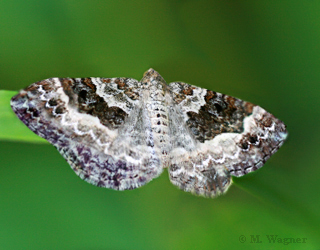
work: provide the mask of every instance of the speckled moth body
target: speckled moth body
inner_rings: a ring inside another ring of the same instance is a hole
[[[282,145],[287,136],[286,127],[282,122],[260,107],[236,98],[181,82],[166,83],[159,73],[150,68],[144,75],[141,81],[129,78],[51,78],[33,84],[11,99],[12,108],[19,118],[34,132],[55,146],[77,174],[83,179],[94,185],[119,190],[133,189],[142,186],[161,174],[164,168],[168,167],[171,182],[183,190],[207,197],[214,197],[226,191],[231,183],[231,176],[241,176],[260,168]]]

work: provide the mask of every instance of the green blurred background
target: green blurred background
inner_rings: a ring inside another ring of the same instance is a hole
[[[0,249],[181,249],[320,249],[319,230],[319,188],[320,162],[319,151],[320,29],[320,1],[179,1],[167,0],[145,1],[111,1],[13,0],[0,2],[0,89],[16,91],[34,82],[51,77],[86,77],[90,76],[111,77],[122,76],[140,79],[145,71],[151,67],[157,70],[168,82],[182,81],[237,97],[261,105],[288,125],[289,138],[282,148],[267,163],[263,168],[242,178],[234,178],[234,184],[226,195],[213,199],[197,197],[179,190],[169,182],[166,170],[161,176],[142,188],[130,191],[120,192],[96,187],[86,183],[76,176],[65,161],[49,143],[35,143],[37,139],[13,115],[0,121],[3,139],[0,143]],[[305,243],[269,243],[268,235],[276,235],[280,238],[307,238]],[[28,143],[15,140],[15,126],[34,141]],[[2,98],[2,108],[9,110],[8,98]],[[261,243],[255,243],[251,236],[258,237]]]

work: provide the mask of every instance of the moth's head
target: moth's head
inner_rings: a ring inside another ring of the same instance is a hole
[[[162,77],[158,72],[151,68],[149,70],[144,73],[143,77],[140,82],[142,83],[142,88],[146,89],[150,89],[155,86],[158,90],[159,89],[162,87],[167,87],[167,85],[165,81]]]

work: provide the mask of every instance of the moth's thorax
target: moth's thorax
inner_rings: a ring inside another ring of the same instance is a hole
[[[144,104],[150,120],[150,124],[152,133],[152,137],[154,144],[155,149],[161,157],[164,164],[166,166],[168,152],[169,146],[169,132],[168,107],[167,102],[170,97],[168,94],[168,86],[165,81],[157,72],[150,68],[144,75],[141,81],[142,85],[142,93]]]

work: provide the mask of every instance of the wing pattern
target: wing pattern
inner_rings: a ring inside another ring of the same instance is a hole
[[[286,127],[282,122],[260,107],[233,97],[180,82],[174,82],[168,85],[156,71],[149,69],[141,81],[127,78],[51,78],[35,83],[23,90],[11,100],[11,106],[19,118],[34,132],[47,140],[56,147],[77,174],[83,179],[95,185],[119,190],[132,189],[142,186],[160,174],[164,168],[169,167],[169,176],[172,183],[183,190],[207,197],[214,197],[226,191],[231,183],[231,176],[238,177],[259,169],[271,155],[275,153],[283,143],[287,135]]]
[[[33,84],[12,98],[11,105],[14,111],[21,120],[34,132],[47,140],[57,148],[78,175],[83,179],[95,185],[120,190],[137,188],[159,175],[162,171],[159,158],[152,147],[145,145],[145,133],[148,128],[144,127],[146,115],[140,104],[139,87],[140,83],[136,80],[128,78],[51,78]],[[131,127],[124,124],[127,120],[131,120]],[[132,139],[125,142],[121,138],[127,137]],[[115,141],[119,142],[114,145]]]
[[[187,150],[183,150],[176,148],[172,153],[172,157],[173,161],[169,171],[171,182],[184,190],[206,196],[215,196],[226,191],[231,183],[231,175],[238,177],[261,168],[269,157],[276,152],[283,143],[287,135],[285,124],[260,107],[236,98],[180,82],[175,82],[170,84],[170,88],[172,92],[173,106],[180,111],[180,118],[192,137],[196,141],[191,149]],[[186,135],[184,130],[180,136]]]

